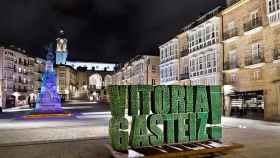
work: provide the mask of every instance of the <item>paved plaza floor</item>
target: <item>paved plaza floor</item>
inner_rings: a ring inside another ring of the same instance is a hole
[[[76,158],[110,157],[109,152],[105,149],[104,144],[108,143],[108,122],[110,118],[110,114],[106,105],[96,103],[92,104],[86,103],[79,103],[79,106],[67,104],[66,109],[80,109],[80,115],[75,119],[47,120],[27,121],[29,120],[18,120],[8,117],[4,117],[0,118],[0,158],[32,158],[34,157],[47,158],[51,157],[56,158],[62,158],[66,157],[73,158],[78,157]],[[221,157],[230,158],[234,157],[241,158],[275,158],[280,157],[280,123],[276,123],[252,120],[247,119],[229,118],[224,117],[222,120],[224,136],[222,140],[226,143],[239,143],[244,144],[244,148],[233,151],[223,155],[218,155],[214,157]]]

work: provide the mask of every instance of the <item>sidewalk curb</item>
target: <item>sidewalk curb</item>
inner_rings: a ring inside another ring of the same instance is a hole
[[[24,142],[10,143],[6,143],[0,144],[0,148],[11,147],[22,146],[39,145],[46,144],[59,143],[76,142],[83,141],[98,140],[102,140],[109,141],[109,137],[88,137],[86,138],[70,139],[53,140],[44,140],[40,141]]]
[[[29,105],[21,105],[23,106],[19,106],[10,108],[3,109],[3,112],[7,112],[15,110],[24,109],[29,108]]]

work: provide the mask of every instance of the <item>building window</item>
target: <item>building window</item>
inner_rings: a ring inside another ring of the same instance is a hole
[[[152,79],[152,85],[153,85],[157,84],[155,83],[155,79]]]
[[[157,69],[157,65],[152,65],[152,72],[155,73],[156,73]]]
[[[267,2],[268,8],[267,6],[268,11],[269,23],[273,23],[278,22],[280,21],[280,11],[279,13],[280,7],[280,0],[267,0],[268,4]]]
[[[253,74],[253,80],[260,80],[261,78],[261,71],[262,70],[258,69],[254,71]]]
[[[229,22],[227,25],[227,29],[229,30],[233,30],[235,27],[235,22],[233,21]]]
[[[189,50],[190,52],[195,51],[202,48],[206,47],[217,42],[219,38],[218,25],[216,22],[211,22],[213,23],[206,24],[205,26],[201,27],[199,26],[195,28],[188,33],[189,43]]]
[[[251,20],[254,25],[254,22],[256,22],[258,17],[258,10],[256,10],[252,12],[251,11],[250,16]]]
[[[236,62],[236,50],[232,50],[230,51],[229,52],[229,63],[231,64],[235,64]]]
[[[232,73],[231,76],[231,82],[236,82],[237,80],[237,74],[236,73]]]
[[[279,4],[280,0],[268,0],[268,4],[269,12],[270,13],[277,11],[280,9],[280,2]]]
[[[261,53],[261,44],[259,43],[255,43],[253,44],[252,45],[252,56],[253,58],[257,58],[260,57]]]

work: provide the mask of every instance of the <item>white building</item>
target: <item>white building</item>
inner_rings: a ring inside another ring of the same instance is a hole
[[[160,64],[159,56],[143,55],[137,55],[136,57],[132,58],[129,62],[125,63],[123,67],[122,67],[113,75],[112,80],[113,84],[118,85],[147,85],[145,84],[152,85],[159,85],[160,81],[159,76],[159,62]]]
[[[186,28],[188,38],[189,58],[188,56],[189,62],[189,72],[191,83],[191,85],[222,85],[222,73],[221,75],[222,69],[221,62],[223,58],[221,57],[222,51],[221,36],[222,19],[217,15],[220,9],[219,7],[201,17],[194,23],[190,25]]]
[[[280,1],[278,0],[266,0],[267,12],[269,23],[270,26],[272,26],[276,25],[280,23]]]
[[[13,47],[9,48],[1,47],[0,50],[0,72],[1,88],[0,92],[1,100],[0,106],[4,108],[23,105],[27,104],[28,99],[29,95],[33,92],[34,84],[32,77],[33,69],[32,70],[33,65],[32,61],[33,59],[27,56],[25,51],[19,48],[15,48]]]
[[[179,84],[179,57],[180,59],[179,50],[179,42],[177,38],[175,38],[171,40],[164,44],[159,47],[160,51],[160,84],[165,85]]]

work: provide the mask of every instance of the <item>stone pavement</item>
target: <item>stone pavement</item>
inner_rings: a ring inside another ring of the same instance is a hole
[[[0,157],[3,158],[104,158],[109,158],[110,156],[109,152],[107,152],[107,151],[103,145],[104,144],[108,142],[108,140],[103,138],[94,138],[96,139],[91,139],[69,140],[59,141],[40,143],[23,144],[19,145],[9,146],[0,146]]]
[[[108,142],[108,123],[110,118],[110,114],[108,111],[108,107],[100,104],[73,102],[63,107],[67,110],[79,111],[80,115],[75,119],[51,120],[39,120],[33,121],[15,120],[13,116],[25,114],[22,111],[14,112],[17,108],[6,112],[0,119],[0,158],[78,158],[105,158],[110,156],[107,150],[105,149],[104,144]],[[280,157],[280,124],[276,123],[243,119],[227,118],[222,119],[224,137],[223,140],[226,144],[232,142],[244,144],[244,148],[230,152],[229,154],[223,155],[218,155],[215,157],[236,158],[264,158],[275,158]]]
[[[20,129],[0,130],[0,157],[6,156],[3,158],[15,158],[19,157],[28,158],[38,157],[43,158],[47,158],[51,157],[56,158],[72,157],[83,158],[90,158],[97,157],[95,158],[109,157],[109,152],[102,146],[109,141],[105,138],[108,136],[107,120],[98,118],[100,121],[99,125],[88,122],[79,126],[57,127],[59,128],[47,127],[42,128]],[[258,121],[242,119],[227,118],[223,118],[223,130],[224,136],[223,141],[226,143],[234,142],[243,144],[246,146],[241,149],[235,150],[224,155],[217,156],[215,157],[232,158],[277,158],[280,154],[280,124],[262,121]]]
[[[223,142],[233,142],[243,144],[244,148],[233,151],[226,155],[221,156],[227,158],[276,158],[280,157],[280,123],[276,123],[263,121],[251,120],[243,119],[227,118],[223,118],[223,124],[225,127],[223,131],[224,133]]]

